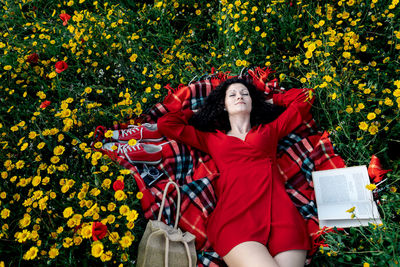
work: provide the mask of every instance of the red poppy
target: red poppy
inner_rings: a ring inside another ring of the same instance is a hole
[[[107,226],[103,224],[100,222],[93,222],[92,227],[92,236],[94,241],[100,240],[100,239],[104,238],[107,233]]]
[[[44,109],[51,104],[51,101],[46,100],[42,102],[40,106],[40,108]]]
[[[27,62],[31,64],[35,64],[38,63],[39,57],[37,53],[34,53],[30,55],[27,57],[26,63]]]
[[[71,16],[65,13],[64,14],[60,14],[60,18],[63,22],[63,24],[65,27],[68,23],[68,21],[71,17]]]
[[[383,169],[380,161],[379,158],[374,155],[372,155],[370,163],[368,169],[368,174],[373,183],[377,183],[381,181],[386,173],[393,170],[390,170],[392,169],[386,170]]]
[[[123,190],[124,188],[124,182],[120,180],[116,180],[113,184],[113,187],[114,191]]]
[[[66,70],[68,67],[67,63],[64,61],[59,61],[55,64],[56,72],[59,73],[60,73]]]

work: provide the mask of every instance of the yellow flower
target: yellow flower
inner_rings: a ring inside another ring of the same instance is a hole
[[[132,241],[131,237],[127,236],[123,236],[119,242],[120,244],[123,248],[127,248],[131,246],[132,242]]]
[[[107,138],[111,138],[113,135],[113,131],[112,130],[108,130],[105,134],[106,139]]]
[[[363,45],[360,50],[363,52],[365,52],[367,49],[367,45]]]
[[[349,59],[351,57],[351,53],[349,52],[343,52],[342,56],[347,59]]]
[[[37,247],[32,247],[24,254],[23,259],[26,260],[31,260],[35,259],[39,250]]]
[[[393,105],[393,102],[390,98],[386,97],[384,103],[386,104],[384,105],[391,106]]]
[[[240,31],[240,27],[238,26],[238,22],[235,22],[234,27],[234,31],[236,32]]]
[[[64,238],[63,243],[63,247],[68,248],[72,246],[73,244],[73,239],[69,237],[65,237],[67,238]]]
[[[101,256],[103,253],[104,252],[104,248],[103,244],[99,241],[95,241],[92,245],[92,249],[91,250],[92,256],[96,257],[98,257],[96,258],[101,257]]]
[[[59,250],[56,248],[51,248],[48,254],[49,256],[49,258],[53,258],[53,259],[59,255]]]
[[[23,243],[27,241],[30,235],[30,232],[27,230],[25,229],[21,232],[17,232],[16,235],[17,240],[19,243]]]
[[[122,215],[126,215],[130,210],[130,208],[126,205],[122,205],[119,209],[119,213]]]
[[[68,207],[64,209],[63,214],[64,218],[68,218],[73,215],[74,212],[73,211],[72,207]]]
[[[112,251],[108,251],[106,252],[101,255],[101,261],[106,262],[106,261],[110,261],[112,258]]]
[[[109,234],[109,239],[113,244],[117,243],[119,239],[119,235],[118,232],[113,232]]]
[[[111,184],[111,180],[107,178],[103,181],[102,186],[104,188],[109,189]]]
[[[25,163],[23,160],[20,160],[15,164],[17,169],[22,169],[24,167]]]
[[[107,205],[107,209],[110,211],[114,211],[116,207],[116,204],[112,202],[111,202]]]
[[[65,147],[60,145],[61,146],[56,146],[53,150],[54,155],[58,156],[63,154],[65,150]]]
[[[127,169],[123,169],[119,171],[121,173],[119,174],[127,175],[131,173],[131,171]]]
[[[130,139],[128,142],[129,145],[132,146],[136,145],[137,144],[137,140],[135,139]]]
[[[104,165],[100,167],[100,170],[103,172],[107,172],[109,169],[109,167]]]
[[[117,190],[114,195],[114,196],[117,201],[121,201],[127,198],[127,197],[124,191],[120,190]]]
[[[35,139],[38,135],[36,132],[32,131],[31,131],[28,136],[30,140],[31,139]]]
[[[376,189],[376,185],[374,184],[370,184],[366,185],[366,188],[371,191],[375,189]]]
[[[349,114],[353,113],[353,108],[349,106],[346,108],[346,112]]]
[[[201,14],[201,10],[198,9],[195,11],[196,15],[200,15]]]
[[[130,211],[126,214],[126,218],[129,222],[133,222],[134,221],[138,218],[138,214],[136,210],[132,210]]]
[[[37,146],[37,147],[40,151],[45,145],[45,143],[44,142],[40,142]]]
[[[116,218],[115,217],[115,216],[111,214],[107,216],[107,223],[112,224],[114,223]]]
[[[363,262],[363,267],[370,267],[370,264],[365,262],[364,264]]]
[[[87,239],[91,237],[92,237],[92,225],[90,224],[82,228],[81,229],[81,235],[82,237]]]
[[[35,187],[40,184],[41,180],[41,177],[39,176],[35,176],[32,180],[32,185]]]
[[[92,155],[92,159],[97,160],[101,158],[102,157],[102,153],[97,151],[98,152],[93,153]]]
[[[129,58],[131,62],[135,62],[138,56],[137,54],[132,54],[130,58]]]
[[[309,50],[307,50],[307,52],[305,54],[306,58],[311,58],[313,56],[313,52]]]
[[[143,198],[143,193],[142,192],[138,192],[136,195],[136,198],[140,200],[141,199]]]
[[[57,164],[60,160],[61,159],[57,156],[53,156],[54,157],[51,157],[50,161],[52,162],[50,163]]]
[[[12,69],[12,66],[10,65],[6,65],[6,67],[5,65],[3,69],[7,71]]]
[[[27,146],[28,148],[28,143],[25,142],[21,147],[20,151],[21,150],[22,151],[26,150]]]
[[[103,145],[103,143],[101,142],[96,142],[94,145],[94,147],[98,149],[102,147]]]
[[[1,212],[0,214],[2,219],[5,219],[9,217],[10,215],[10,210],[6,208],[4,208]]]
[[[378,127],[375,125],[370,125],[368,129],[368,130],[371,135],[375,135],[378,131]]]
[[[53,72],[52,72],[47,76],[51,79],[53,78],[57,75],[55,71],[54,70]]]
[[[75,236],[73,240],[74,244],[78,246],[79,245],[82,243],[82,238],[79,236]]]
[[[353,207],[347,210],[346,211],[346,212],[350,213],[354,212],[355,208],[354,205]]]
[[[85,93],[90,94],[92,92],[92,88],[88,87],[87,86],[84,90]]]
[[[129,229],[133,229],[135,225],[133,221],[129,221],[126,225],[127,228]]]
[[[367,116],[368,120],[372,120],[376,118],[376,114],[374,113],[369,113]]]
[[[366,131],[368,128],[368,124],[367,123],[363,121],[364,122],[360,122],[359,124],[359,128],[364,131]]]

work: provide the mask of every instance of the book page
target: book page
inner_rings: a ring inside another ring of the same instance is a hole
[[[369,199],[366,193],[365,187],[365,183],[363,180],[363,175],[360,173],[350,173],[346,174],[340,174],[328,176],[321,177],[319,180],[319,185],[321,204],[326,203],[339,203],[352,201],[364,201]]]
[[[339,224],[334,226],[340,227],[365,225],[369,221],[380,221],[380,216],[372,196],[372,192],[366,189],[366,185],[370,183],[366,166],[358,166],[321,171],[317,171],[312,173],[314,183],[314,187],[320,224],[324,225]],[[346,211],[354,207],[354,212],[355,218],[352,220],[352,213]],[[364,223],[360,224],[361,220]]]

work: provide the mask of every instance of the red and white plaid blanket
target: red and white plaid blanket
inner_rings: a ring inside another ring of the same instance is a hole
[[[212,249],[205,233],[205,223],[209,215],[213,210],[217,201],[214,190],[213,183],[218,177],[218,170],[209,155],[180,143],[166,139],[156,143],[163,146],[163,158],[161,163],[151,167],[163,175],[154,183],[149,186],[143,178],[143,165],[133,165],[123,158],[114,159],[121,165],[131,171],[139,189],[144,194],[141,203],[145,217],[149,219],[156,219],[158,214],[164,188],[170,178],[180,185],[182,194],[181,215],[178,226],[184,231],[188,231],[196,236],[196,248],[198,252],[198,266],[225,266],[224,262]],[[318,131],[314,120],[304,122],[291,133],[279,141],[277,156],[277,160],[280,171],[286,182],[286,191],[306,222],[312,239],[319,230],[317,212],[311,175],[311,171],[345,167],[343,159],[336,154],[327,132]],[[169,93],[163,102],[156,104],[148,113],[137,120],[143,122],[156,123],[157,119],[172,109],[178,107],[195,110],[201,107],[209,93],[224,80],[234,77],[226,73],[211,74],[206,78],[186,86],[181,84],[177,89],[172,89],[168,84]],[[269,70],[257,68],[253,71],[247,71],[242,77],[253,83],[259,90],[266,91],[278,88],[277,79],[267,82]],[[163,219],[168,223],[173,224],[176,205],[175,200],[176,191],[171,188],[163,214]],[[315,241],[315,246],[308,256],[310,256],[319,248]]]

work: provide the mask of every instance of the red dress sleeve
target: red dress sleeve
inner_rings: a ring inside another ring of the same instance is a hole
[[[281,106],[286,107],[286,109],[276,120],[271,123],[273,128],[275,129],[278,136],[278,140],[287,135],[302,123],[306,119],[311,119],[310,109],[315,97],[311,94],[314,90],[309,88],[305,89],[300,89],[294,88],[289,90],[282,94],[273,94],[273,104]]]
[[[207,143],[208,137],[210,133],[201,131],[190,125],[188,123],[189,118],[193,115],[193,111],[189,109],[183,111],[181,110],[170,112],[158,119],[157,123],[158,131],[163,135],[171,139],[181,142],[185,144],[196,148],[204,152],[209,153]]]

